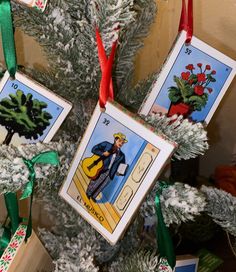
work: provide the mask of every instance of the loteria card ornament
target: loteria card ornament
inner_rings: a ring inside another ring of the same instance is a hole
[[[144,115],[155,113],[162,113],[168,116],[176,115],[181,115],[195,122],[202,122],[209,123],[214,113],[227,90],[236,73],[236,62],[222,53],[213,48],[197,38],[192,36],[190,44],[186,44],[186,32],[182,30],[173,48],[166,61],[143,104],[139,112]]]
[[[34,8],[41,11],[42,13],[45,10],[47,3],[48,0],[17,0],[18,2],[28,6],[29,7]]]
[[[78,149],[64,184],[61,189],[60,194],[71,206],[75,208],[82,217],[86,220],[112,244],[115,244],[128,226],[133,216],[158,175],[173,152],[176,146],[175,143],[169,141],[153,132],[151,128],[144,125],[138,117],[134,117],[127,111],[117,104],[108,102],[106,104],[106,111],[101,111],[98,103],[84,136]]]
[[[11,144],[18,145],[26,143],[34,143],[39,141],[46,142],[50,141],[68,114],[72,107],[71,104],[31,79],[21,73],[16,72],[15,79],[10,78],[10,73],[6,72],[0,83],[0,143],[8,145]]]

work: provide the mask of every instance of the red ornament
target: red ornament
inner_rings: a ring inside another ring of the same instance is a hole
[[[216,71],[214,70],[212,70],[211,74],[214,75],[216,74]]]
[[[198,63],[197,65],[198,67],[202,67],[202,63]]]
[[[211,70],[211,66],[210,65],[206,65],[206,70]]]

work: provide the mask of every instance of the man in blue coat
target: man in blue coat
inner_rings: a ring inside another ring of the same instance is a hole
[[[112,144],[106,141],[100,143],[96,145],[92,148],[92,153],[101,157],[103,161],[103,167],[97,178],[93,180],[91,180],[87,188],[86,194],[88,198],[90,198],[96,202],[96,198],[100,192],[104,189],[117,173],[118,168],[121,163],[125,164],[125,154],[121,151],[121,147],[122,147],[124,143],[128,143],[125,135],[119,132],[114,134],[114,143]]]

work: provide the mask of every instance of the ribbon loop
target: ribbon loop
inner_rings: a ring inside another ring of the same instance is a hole
[[[107,58],[104,46],[98,29],[96,27],[96,36],[98,52],[99,60],[102,73],[102,76],[100,84],[99,97],[99,103],[101,108],[105,108],[106,101],[110,98],[112,101],[114,98],[114,93],[113,89],[112,76],[111,77],[112,71],[112,67],[115,55],[116,48],[117,44],[117,41],[113,42],[111,52],[107,60]]]
[[[16,68],[17,70],[16,54],[14,38],[13,27],[12,19],[11,10],[10,0],[1,0],[0,3],[0,24],[2,39],[2,43],[5,62],[9,73],[12,78],[15,78]]]
[[[26,185],[24,189],[23,193],[20,199],[21,200],[27,198],[32,194],[34,185],[34,182],[36,178],[36,174],[35,172],[34,165],[38,163],[45,164],[57,165],[59,164],[59,160],[58,155],[55,151],[45,151],[47,152],[43,152],[35,156],[30,160],[23,158],[23,160],[29,171],[29,181]]]
[[[182,0],[182,8],[180,20],[179,25],[179,32],[183,30],[184,30],[187,32],[186,35],[186,43],[190,43],[192,38],[193,32],[193,2],[192,0],[188,0],[188,12],[186,8],[185,0]]]
[[[163,189],[168,187],[168,186],[165,182],[161,182],[160,184],[160,188],[157,193],[155,200],[156,207],[157,221],[157,239],[158,249],[160,253],[160,257],[166,258],[168,262],[172,269],[174,268],[176,263],[176,259],[174,251],[173,244],[169,231],[164,222],[164,220],[161,209],[160,196],[162,192]]]

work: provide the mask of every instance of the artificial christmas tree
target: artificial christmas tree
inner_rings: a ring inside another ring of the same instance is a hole
[[[105,46],[106,54],[110,54],[112,44],[119,36],[118,45],[113,72],[113,78],[115,93],[115,99],[136,113],[155,78],[151,77],[133,87],[132,82],[134,67],[134,57],[142,43],[142,39],[148,32],[149,27],[154,18],[156,10],[155,2],[151,0],[123,1],[103,0],[91,1],[67,1],[61,0],[49,2],[44,13],[23,6],[16,2],[12,2],[14,21],[14,25],[20,28],[33,37],[43,46],[50,65],[50,71],[41,71],[25,67],[25,72],[59,95],[73,103],[73,110],[51,143],[45,144],[41,143],[16,147],[0,145],[0,164],[1,174],[0,193],[13,192],[22,188],[28,181],[28,173],[27,168],[22,161],[22,157],[30,159],[41,151],[54,150],[58,152],[60,160],[60,166],[57,170],[49,166],[37,167],[37,183],[35,195],[35,201],[40,201],[43,207],[54,223],[50,230],[42,229],[40,231],[42,241],[54,260],[55,266],[55,271],[98,271],[101,267],[110,271],[155,271],[158,266],[158,252],[155,248],[148,251],[140,250],[140,237],[139,232],[140,220],[134,220],[123,239],[119,243],[112,247],[68,205],[58,195],[59,190],[66,176],[76,149],[84,132],[97,100],[101,74],[95,38],[95,28],[99,29]],[[174,223],[179,224],[183,221],[193,219],[193,215],[205,210],[213,217],[217,218],[214,205],[224,193],[213,194],[211,189],[206,189],[202,192],[183,184],[172,184],[163,190],[160,199],[164,219],[167,225]],[[153,126],[156,132],[165,135],[178,144],[178,148],[172,158],[189,159],[204,153],[208,147],[206,132],[201,123],[195,124],[185,120],[181,116],[177,118],[158,114],[144,117],[144,120]],[[154,201],[158,186],[158,181],[140,211],[142,217],[155,214],[155,205]],[[235,235],[233,218],[229,216],[224,223],[216,221]],[[235,209],[235,204],[230,208]],[[234,198],[230,198],[234,204]]]

